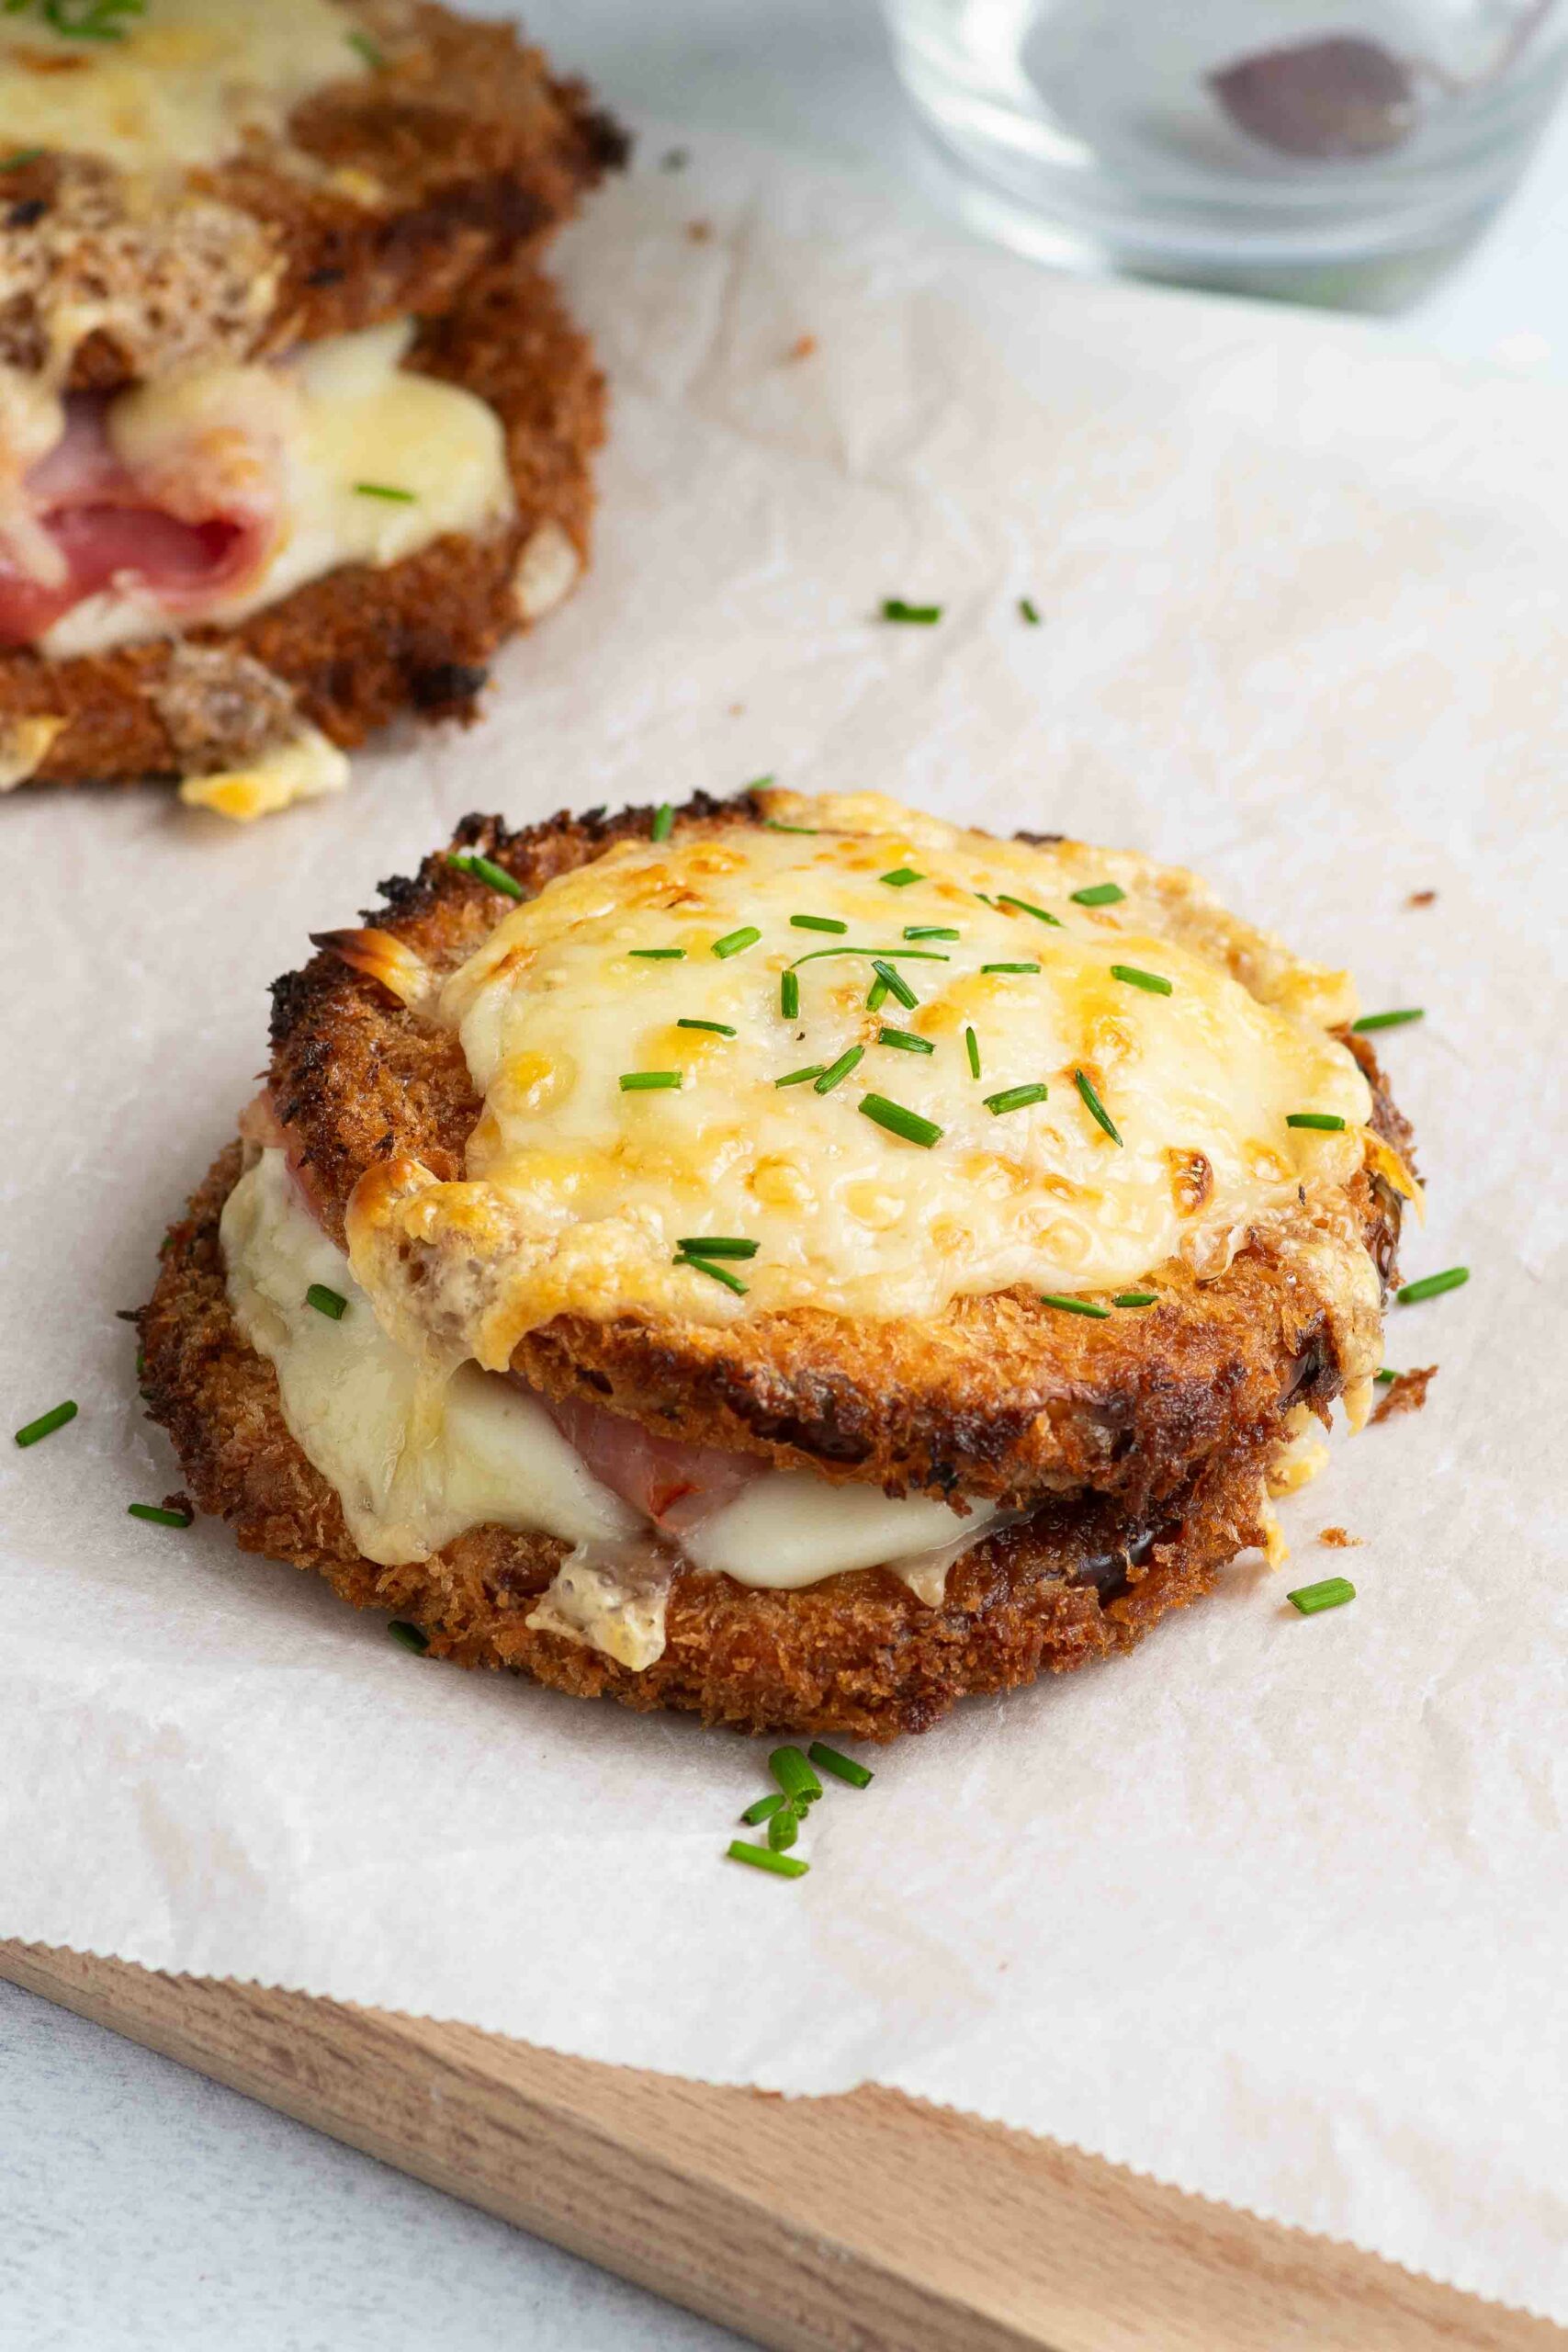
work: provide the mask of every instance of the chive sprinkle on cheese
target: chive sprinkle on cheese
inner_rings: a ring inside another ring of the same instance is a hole
[[[417,493],[401,487],[367,481],[357,481],[354,486],[357,494],[389,503],[417,503]]]
[[[932,1041],[908,1031],[885,1026],[878,1029],[877,1042],[884,1046],[908,1052],[929,1056],[934,1054],[935,1046]]]
[[[1290,1128],[1325,1132],[1342,1132],[1348,1122],[1338,1114],[1311,1112],[1287,1114],[1285,1124]]]
[[[981,967],[982,975],[1038,974],[1042,967],[1037,962],[995,962],[983,964]]]
[[[1106,882],[1082,888],[1070,894],[1074,903],[1093,908],[1118,903],[1125,898],[1125,891],[1114,882]]]
[[[916,1010],[919,1001],[908,982],[890,963],[879,956],[873,959],[873,967],[878,978],[897,1001],[907,1010]]]
[[[1113,963],[1110,967],[1111,977],[1119,981],[1149,993],[1168,997],[1173,993],[1172,983],[1168,978],[1138,967]]]
[[[959,929],[947,926],[923,924],[905,926],[902,935],[907,942],[929,938],[958,941],[962,935]]]
[[[1082,1069],[1074,1072],[1074,1081],[1081,1099],[1096,1123],[1117,1146],[1122,1147],[1123,1140],[1110,1116],[1091,1081]]]
[[[1002,893],[997,895],[996,903],[1023,912],[1052,927],[1063,927],[1058,918],[1039,906],[1010,894]]]
[[[747,1295],[748,1286],[735,1275],[729,1267],[711,1258],[691,1252],[678,1253],[675,1262],[681,1266],[703,1272],[735,1294],[743,1296]]]
[[[712,953],[716,958],[727,959],[743,952],[758,943],[762,935],[760,929],[753,925],[746,925],[729,933],[713,944]]]
[[[722,1023],[689,1017],[680,1017],[675,1024],[678,1028],[694,1031],[709,1033],[731,1038],[737,1035],[736,1027]]]
[[[870,1092],[862,1097],[858,1107],[862,1114],[886,1131],[922,1148],[931,1148],[940,1140],[944,1130],[937,1124],[877,1092]]]
[[[782,972],[780,982],[780,1008],[782,1017],[787,1022],[793,1022],[798,1017],[800,1005],[799,983],[797,975],[793,968]]]
[[[662,947],[659,948],[634,948],[627,951],[632,957],[641,960],[684,960],[685,950],[679,947]]]
[[[794,914],[789,919],[791,927],[831,934],[845,934],[850,927],[846,921],[807,914]]]
[[[973,1026],[966,1026],[964,1033],[965,1050],[972,1077],[978,1081],[982,1074],[980,1051],[976,1033]]]
[[[682,1253],[718,1259],[750,1260],[757,1254],[760,1245],[755,1238],[738,1237],[709,1237],[694,1236],[678,1238],[677,1250]]]
[[[984,1098],[985,1107],[995,1115],[1001,1115],[1039,1103],[1048,1099],[1048,1087],[1043,1081],[1018,1085]]]
[[[918,870],[904,865],[886,872],[878,876],[879,881],[889,887],[902,888],[925,879],[924,876]]]
[[[797,1069],[780,1077],[773,1081],[775,1089],[782,1089],[814,1080],[822,1074],[823,1065],[814,1064]]]
[[[865,1049],[863,1046],[857,1045],[849,1048],[835,1061],[823,1069],[814,1081],[814,1091],[819,1094],[827,1094],[839,1085],[854,1069],[863,1058]]]
[[[348,1298],[328,1286],[316,1282],[308,1286],[305,1295],[307,1305],[333,1321],[341,1321],[348,1306]]]
[[[682,1073],[678,1070],[644,1070],[619,1074],[618,1088],[623,1092],[634,1092],[680,1090],[682,1083]]]

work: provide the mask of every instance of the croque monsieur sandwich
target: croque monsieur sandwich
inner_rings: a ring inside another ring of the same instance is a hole
[[[558,602],[582,568],[591,503],[589,457],[602,433],[602,387],[589,350],[536,265],[540,244],[624,148],[618,132],[505,26],[475,24],[420,0],[16,0],[0,17],[0,786],[184,777],[186,794],[242,818],[343,781],[343,751],[400,710],[467,717],[498,640]]]
[[[1333,1399],[1365,1416],[1409,1171],[1407,1131],[1352,1020],[1351,986],[1230,916],[1192,875],[1066,840],[966,832],[873,796],[815,799],[761,790],[732,802],[558,820],[519,834],[476,817],[358,927],[321,935],[313,962],[277,982],[269,1082],[169,1237],[154,1296],[141,1317],[146,1396],[198,1505],[229,1519],[242,1546],[322,1572],[347,1600],[395,1611],[446,1658],[517,1668],[559,1689],[739,1726],[890,1736],[931,1725],[963,1694],[1005,1689],[1127,1646],[1248,1545],[1278,1545],[1268,1496],[1310,1470]]]

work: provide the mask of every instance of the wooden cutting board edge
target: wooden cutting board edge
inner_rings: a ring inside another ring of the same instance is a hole
[[[1545,2322],[1446,2288],[1369,2255],[1164,2187],[1082,2152],[876,2088],[802,2100],[606,2066],[479,2031],[243,1984],[160,1973],[56,1948],[0,1941],[0,1975],[781,2352],[1568,2352],[1568,2335]]]

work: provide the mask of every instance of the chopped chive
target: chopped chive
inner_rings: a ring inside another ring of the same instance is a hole
[[[875,1012],[881,1009],[890,992],[886,980],[877,976],[866,996],[866,1010]]]
[[[42,158],[47,151],[41,148],[17,150],[0,161],[0,173],[17,170]]]
[[[794,1806],[786,1801],[769,1819],[767,1836],[769,1850],[777,1853],[793,1847],[797,1840],[799,1817]]]
[[[1169,997],[1173,992],[1172,983],[1168,978],[1140,968],[1113,963],[1110,968],[1111,977],[1122,982],[1151,993]]]
[[[1042,967],[1037,962],[993,962],[981,965],[982,975],[1038,974]]]
[[[387,1631],[392,1640],[414,1655],[424,1656],[429,1650],[429,1638],[419,1626],[408,1621],[392,1621],[388,1624]]]
[[[800,1002],[798,977],[793,969],[787,969],[781,974],[780,989],[780,1006],[782,1017],[787,1022],[794,1022],[799,1015]]]
[[[1287,1114],[1285,1123],[1288,1127],[1326,1132],[1339,1132],[1344,1130],[1347,1124],[1344,1118],[1337,1114],[1311,1112],[1303,1112]]]
[[[995,902],[998,906],[1006,906],[1027,913],[1051,927],[1063,927],[1058,918],[1038,906],[1010,894],[1003,893],[997,896]]]
[[[907,865],[892,869],[877,876],[880,882],[889,887],[901,888],[920,881],[926,878],[922,873]]]
[[[620,1074],[618,1083],[620,1091],[625,1092],[680,1090],[683,1075],[678,1070],[646,1070]]]
[[[673,829],[674,814],[672,804],[664,801],[656,808],[650,825],[650,840],[657,843],[664,842],[670,838]]]
[[[745,1296],[749,1287],[722,1264],[701,1256],[686,1253],[678,1256],[675,1262],[682,1266],[704,1272],[738,1295]]]
[[[1041,626],[1041,615],[1033,603],[1027,595],[1018,599],[1018,610],[1023,620],[1031,626]]]
[[[1112,1305],[1123,1308],[1139,1308],[1157,1303],[1157,1294],[1146,1292],[1131,1291],[1112,1295]]]
[[[308,1305],[330,1319],[340,1322],[346,1311],[348,1301],[344,1295],[321,1283],[312,1283],[308,1286],[305,1296]]]
[[[734,1026],[720,1023],[687,1017],[680,1017],[675,1024],[678,1028],[694,1031],[715,1034],[732,1038],[738,1034]]]
[[[750,793],[760,791],[774,785],[777,777],[771,772],[754,777],[740,788],[743,792]],[[809,831],[813,829],[793,828],[783,825],[780,821],[769,819],[763,822],[773,824],[780,830]]]
[[[192,1522],[193,1514],[152,1505],[133,1502],[127,1507],[129,1515],[152,1523],[181,1529],[188,1527]]]
[[[936,938],[956,941],[962,937],[959,928],[929,924],[906,926],[901,935],[907,942],[927,938]]]
[[[930,626],[940,621],[943,607],[939,605],[916,605],[898,598],[888,598],[882,601],[881,613],[883,620]]]
[[[1127,895],[1121,887],[1112,881],[1089,887],[1070,894],[1073,902],[1088,907],[1098,907],[1121,902]]]
[[[835,1777],[858,1789],[866,1787],[874,1776],[873,1771],[856,1759],[849,1758],[822,1741],[814,1741],[807,1751],[810,1761]]]
[[[782,1793],[771,1793],[757,1800],[745,1810],[740,1817],[743,1822],[750,1826],[757,1826],[766,1821],[788,1804],[788,1800]]]
[[[986,1106],[994,1115],[1000,1115],[1036,1104],[1048,1099],[1048,1086],[1043,1082],[1032,1082],[1016,1086],[983,1099]]]
[[[79,1408],[74,1401],[67,1400],[50,1409],[15,1432],[14,1442],[19,1447],[30,1447],[76,1418]]]
[[[1308,1615],[1342,1605],[1356,1598],[1356,1588],[1349,1580],[1341,1577],[1335,1577],[1287,1592],[1286,1599],[1302,1615]]]
[[[763,821],[765,828],[782,832],[810,837],[819,837],[821,829],[793,824],[773,818],[765,818]],[[759,779],[760,785],[771,782],[771,778]]]
[[[1374,1375],[1374,1379],[1377,1384],[1390,1384],[1401,1377],[1400,1372],[1383,1366]]]
[[[385,57],[378,46],[363,31],[354,30],[345,35],[346,43],[360,54],[372,70],[380,71],[385,65]]]
[[[791,927],[821,933],[842,934],[847,933],[849,926],[847,922],[835,919],[802,914],[791,915],[789,920]]]
[[[815,1080],[821,1075],[823,1065],[818,1064],[803,1067],[774,1080],[775,1089],[781,1089]]]
[[[943,1130],[939,1125],[878,1093],[871,1092],[862,1097],[858,1108],[865,1115],[886,1130],[922,1148],[931,1148],[941,1139]]]
[[[633,948],[627,951],[628,955],[640,960],[684,960],[686,950],[677,947],[660,947],[657,948]]]
[[[976,1034],[973,1026],[967,1026],[964,1033],[965,1046],[968,1062],[972,1077],[977,1080],[981,1075],[981,1059]]]
[[[808,1873],[809,1864],[791,1855],[779,1853],[738,1839],[731,1841],[727,1849],[727,1857],[775,1875],[795,1879]]]
[[[404,488],[368,481],[357,481],[353,485],[356,494],[395,503],[417,503],[417,494]]]
[[[821,1784],[806,1756],[797,1746],[786,1745],[773,1751],[768,1758],[769,1770],[786,1796],[797,1803],[813,1804],[822,1795]]]
[[[711,951],[716,957],[727,959],[744,951],[756,944],[761,937],[761,930],[754,926],[742,926],[714,944]]]
[[[1471,1278],[1469,1267],[1458,1266],[1417,1280],[1400,1288],[1395,1295],[1400,1304],[1416,1304],[1461,1286]]]
[[[935,1054],[934,1042],[909,1032],[886,1026],[879,1028],[877,1042],[882,1045],[908,1052],[928,1055]]]
[[[865,1047],[857,1045],[848,1049],[834,1062],[823,1069],[814,1083],[814,1091],[824,1095],[832,1091],[849,1075],[863,1057]]]
[[[1111,1311],[1100,1304],[1072,1295],[1041,1294],[1041,1303],[1058,1310],[1095,1319],[1108,1319]]]
[[[810,951],[793,960],[795,967],[813,960],[851,956],[865,956],[874,959],[897,960],[953,961],[951,956],[940,951],[910,947],[846,945]]]
[[[526,895],[523,888],[506,870],[479,853],[448,853],[446,861],[450,866],[500,892],[521,901]]]
[[[1362,1016],[1351,1024],[1353,1032],[1362,1034],[1373,1032],[1417,1022],[1425,1018],[1424,1007],[1385,1011]]]
[[[909,985],[890,963],[879,956],[873,958],[873,969],[897,1001],[907,1010],[916,1009],[919,1001]]]
[[[760,1245],[756,1239],[736,1237],[684,1237],[678,1239],[677,1247],[680,1251],[716,1259],[749,1260],[757,1254]]]
[[[1075,1084],[1086,1106],[1096,1122],[1112,1141],[1122,1147],[1122,1139],[1086,1073],[1080,1069],[1074,1073]]]

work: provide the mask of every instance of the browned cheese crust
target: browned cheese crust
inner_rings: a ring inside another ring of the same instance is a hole
[[[512,1364],[528,1385],[553,1396],[582,1396],[666,1434],[900,1492],[965,1493],[1019,1504],[1080,1485],[1117,1496],[1134,1515],[1158,1508],[1217,1447],[1262,1442],[1293,1404],[1325,1414],[1343,1385],[1327,1316],[1263,1236],[1244,1246],[1222,1277],[1200,1283],[1178,1261],[1157,1270],[1160,1304],[1137,1315],[1099,1321],[1056,1314],[1027,1289],[957,1300],[932,1319],[864,1325],[814,1309],[761,1316],[721,1327],[668,1317],[558,1318],[523,1339]],[[328,1228],[342,1246],[347,1196],[367,1168],[393,1154],[415,1156],[440,1179],[457,1179],[479,1110],[458,1041],[328,948],[275,986],[272,1094]],[[469,956],[505,909],[494,892],[455,870],[442,854],[427,859],[417,879],[386,884],[386,904],[365,918],[444,972]],[[648,835],[652,810],[558,818],[514,834],[494,819],[465,819],[455,841],[501,864],[529,894],[625,837]],[[1350,1204],[1385,1281],[1393,1277],[1400,1204],[1391,1186],[1362,1174]],[[1349,1040],[1373,1082],[1377,1130],[1402,1152],[1411,1142],[1362,1039]],[[756,817],[752,802],[698,798],[679,814],[678,826],[716,828]]]
[[[1103,1498],[1047,1501],[1029,1522],[982,1542],[950,1571],[943,1605],[932,1610],[881,1569],[846,1574],[796,1591],[752,1590],[721,1576],[677,1575],[669,1595],[665,1652],[642,1672],[525,1623],[568,1548],[553,1538],[479,1526],[417,1565],[379,1567],[358,1554],[333,1490],[286,1429],[274,1369],[242,1339],[230,1312],[219,1233],[220,1214],[243,1164],[238,1143],[221,1156],[171,1232],[152,1302],[141,1314],[145,1392],[152,1417],[169,1430],[194,1501],[228,1521],[242,1548],[319,1572],[355,1606],[388,1609],[424,1630],[434,1654],[468,1666],[508,1667],[574,1696],[612,1698],[636,1710],[681,1709],[744,1731],[793,1730],[884,1739],[931,1726],[963,1696],[1011,1689],[1131,1646],[1164,1614],[1210,1589],[1221,1566],[1262,1534],[1258,1521],[1262,1449],[1244,1444],[1208,1464],[1153,1518],[1141,1521]]]
[[[565,537],[580,561],[587,561],[592,497],[590,459],[604,435],[604,384],[586,338],[574,327],[551,283],[519,254],[486,266],[469,280],[455,311],[423,326],[408,364],[468,389],[493,407],[503,422],[517,514],[505,527],[482,537],[451,534],[388,569],[345,565],[231,628],[193,629],[179,642],[252,660],[291,690],[297,709],[339,744],[352,748],[405,707],[430,717],[470,718],[494,648],[525,621],[516,597],[519,569],[528,548]],[[0,652],[0,713],[6,721],[50,716],[65,718],[31,783],[125,783],[174,775],[188,764],[166,690],[179,673],[181,654],[163,639],[58,662],[24,648]]]
[[[69,385],[100,390],[159,374],[200,356],[238,360],[414,312],[428,316],[449,307],[475,266],[543,239],[627,152],[626,138],[576,82],[558,80],[511,25],[474,22],[424,0],[349,0],[378,67],[333,84],[299,106],[279,139],[253,138],[242,153],[214,169],[194,169],[150,208],[109,164],[90,156],[46,154],[6,172],[0,211],[0,277],[10,291],[0,310],[0,361],[30,371],[49,362],[51,317],[76,294],[103,318],[70,354]]]

